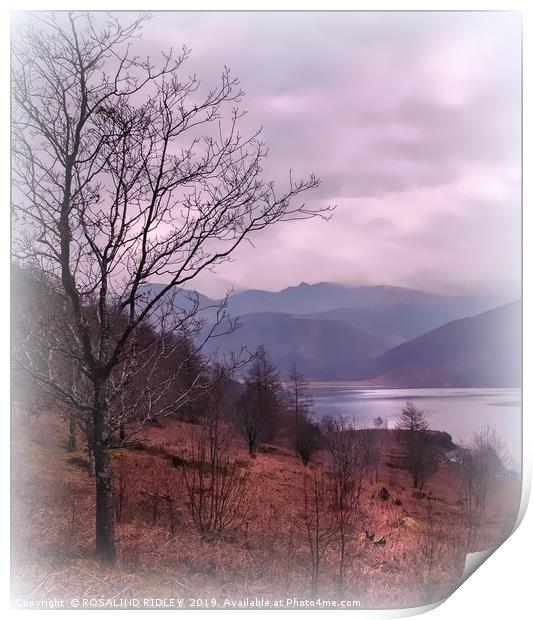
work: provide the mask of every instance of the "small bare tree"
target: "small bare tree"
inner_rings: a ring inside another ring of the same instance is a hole
[[[458,450],[455,458],[458,465],[462,487],[462,495],[460,501],[460,519],[459,526],[464,536],[464,547],[467,552],[474,548],[477,535],[477,522],[476,517],[477,509],[475,501],[475,489],[477,477],[477,466],[473,452],[469,449],[461,446]]]
[[[319,425],[312,420],[309,415],[302,412],[294,422],[296,427],[293,430],[293,443],[295,451],[300,457],[304,466],[309,464],[313,456],[321,448],[321,434]]]
[[[408,401],[401,411],[395,428],[407,431],[412,435],[419,432],[424,431],[429,429],[429,425],[426,419],[424,412],[416,407],[412,402]]]
[[[436,568],[438,560],[443,558],[445,545],[443,540],[445,523],[444,516],[440,513],[432,500],[428,497],[425,501],[424,519],[421,532],[419,538],[419,551],[421,555],[422,563],[421,577],[424,583],[425,589],[424,594],[427,600],[432,600],[435,594],[434,589],[439,586],[438,573],[436,576]]]
[[[466,548],[468,552],[474,550],[481,519],[487,503],[487,499],[505,473],[507,458],[506,448],[504,443],[494,430],[487,426],[483,430],[475,432],[469,445],[460,447],[457,452],[456,456],[462,487],[461,508],[462,526],[466,533]]]
[[[306,531],[311,570],[311,596],[316,597],[318,590],[321,565],[324,555],[334,540],[335,534],[335,524],[329,504],[328,483],[326,473],[314,467],[311,472],[305,467],[303,486],[303,520]]]
[[[260,345],[255,352],[252,362],[245,379],[245,389],[236,406],[236,419],[238,427],[247,443],[250,456],[255,457],[261,442],[271,440],[275,437],[282,401],[281,385],[278,373],[269,356],[264,346]]]
[[[175,469],[169,466],[165,466],[160,477],[151,477],[149,486],[140,490],[141,495],[146,498],[146,504],[150,513],[152,526],[155,527],[162,516],[166,513],[170,534],[174,536],[178,520],[178,511],[177,507],[178,501],[177,491],[178,483],[174,474]]]
[[[188,510],[198,531],[205,535],[218,535],[228,528],[238,528],[246,523],[251,511],[251,491],[249,487],[249,465],[238,463],[232,453],[231,434],[230,430],[220,419],[222,400],[220,392],[216,389],[210,400],[209,409],[205,412],[200,424],[191,427],[191,432],[189,448],[191,460],[182,462],[182,476],[186,490]]]
[[[287,409],[292,417],[296,418],[301,414],[306,414],[313,408],[313,400],[310,394],[309,385],[303,373],[299,370],[297,366],[293,365],[289,372],[286,390]]]
[[[399,433],[403,431],[407,436],[407,464],[413,480],[413,486],[417,489],[422,489],[427,480],[437,471],[438,465],[438,461],[437,452],[428,432],[429,428],[429,424],[425,416],[424,411],[415,407],[413,403],[408,401],[405,406],[401,411],[396,427]]]
[[[438,468],[438,454],[435,446],[430,437],[425,431],[415,433],[410,439],[408,462],[413,482],[413,486],[417,489],[422,489],[427,481],[435,474]]]
[[[362,451],[362,463],[370,480],[370,483],[377,482],[378,478],[378,468],[380,457],[380,447],[378,441],[378,431],[374,429],[369,429],[365,428],[360,430],[359,437],[360,450]]]
[[[375,429],[380,430],[387,428],[387,421],[382,418],[381,416],[377,416],[373,421],[373,425]]]
[[[355,429],[353,425],[343,419],[339,418],[330,422],[326,435],[326,444],[329,455],[328,474],[328,484],[335,535],[339,553],[339,570],[337,584],[337,588],[339,596],[343,595],[346,579],[346,568],[349,543],[353,540],[360,511],[360,502],[363,485],[364,474],[367,469],[364,431]]]
[[[480,431],[475,432],[473,436],[470,448],[475,464],[474,471],[475,475],[474,486],[474,495],[477,506],[483,511],[485,508],[489,494],[494,489],[505,473],[508,458],[505,444],[493,428],[488,425]]]
[[[308,383],[300,370],[294,364],[289,373],[288,382],[286,389],[286,404],[289,416],[289,427],[293,445],[296,452],[300,457],[305,467],[310,461],[313,454],[319,450],[320,446],[320,428],[312,419],[312,411],[313,401],[311,397]]]
[[[124,15],[26,13],[14,33],[12,52],[13,128],[12,155],[13,256],[21,264],[34,266],[47,282],[60,313],[50,313],[13,348],[17,365],[92,422],[96,501],[95,544],[97,559],[109,563],[115,562],[113,479],[109,456],[116,411],[126,411],[116,404],[131,386],[143,382],[142,408],[151,419],[188,401],[185,395],[176,403],[165,401],[166,390],[176,382],[177,371],[156,380],[154,370],[177,343],[176,334],[202,331],[197,301],[187,305],[178,300],[182,287],[192,284],[199,274],[220,264],[251,234],[282,221],[325,216],[324,210],[294,205],[291,199],[318,185],[316,177],[293,183],[282,193],[261,176],[266,150],[257,133],[246,137],[238,129],[242,113],[236,107],[243,93],[228,69],[224,69],[219,84],[203,93],[197,78],[184,72],[188,51],[162,53],[159,64],[131,53],[146,17],[142,15],[125,24]],[[72,360],[79,366],[80,383],[73,386],[56,370]],[[143,338],[146,325],[154,326],[154,338]],[[166,284],[154,288],[150,283],[163,277]]]

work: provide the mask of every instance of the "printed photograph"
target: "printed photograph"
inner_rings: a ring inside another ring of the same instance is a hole
[[[442,602],[461,584],[470,554],[496,549],[513,533],[522,494],[522,17],[515,11],[112,12],[22,11],[11,13],[11,606],[17,609],[256,609],[285,610],[408,609]]]

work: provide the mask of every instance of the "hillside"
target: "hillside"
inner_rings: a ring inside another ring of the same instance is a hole
[[[94,543],[94,478],[89,474],[86,451],[67,453],[63,444],[67,429],[65,420],[49,412],[41,412],[28,423],[16,416],[13,429],[12,498],[13,547],[13,601],[30,596],[70,601],[72,597],[113,600],[153,597],[179,598],[187,609],[199,598],[217,599],[216,607],[235,607],[231,600],[257,596],[271,599],[312,598],[309,589],[310,561],[303,507],[303,482],[328,456],[319,453],[308,470],[286,444],[265,445],[256,459],[250,459],[239,435],[234,437],[231,450],[249,472],[250,493],[246,505],[250,512],[246,524],[215,538],[201,535],[191,522],[181,468],[196,468],[189,446],[195,425],[169,420],[162,426],[148,426],[137,444],[112,460],[121,509],[117,522],[118,566],[98,566],[91,555]],[[365,476],[360,511],[353,530],[359,535],[349,541],[348,592],[354,593],[363,608],[409,607],[446,597],[455,587],[464,567],[464,535],[459,512],[460,485],[454,464],[446,457],[447,445],[439,449],[439,469],[421,493],[414,492],[408,472],[402,466],[402,446],[393,430],[380,432],[380,459],[374,476]],[[476,549],[490,548],[501,541],[514,521],[519,487],[507,485],[491,496],[486,519],[479,529]],[[333,543],[322,561],[319,596],[337,599],[338,550]],[[154,504],[152,499],[157,492],[171,495],[175,508],[173,521],[165,503]],[[428,550],[436,555],[430,567],[427,558]],[[367,538],[364,530],[371,532],[378,545]]]
[[[374,377],[379,384],[414,387],[517,387],[521,385],[521,302],[517,301],[472,317],[450,322],[417,338],[391,349],[379,357],[369,369],[369,377]]]
[[[230,334],[212,340],[206,349],[211,352],[218,348],[220,352],[239,351],[243,346],[253,351],[261,344],[265,346],[274,363],[284,376],[294,363],[310,379],[320,379],[341,380],[352,379],[364,372],[369,359],[389,349],[390,341],[379,336],[338,321],[291,316],[287,314],[266,312],[243,315],[239,321],[239,328]]]
[[[338,321],[379,335],[390,343],[390,348],[434,329],[454,319],[477,313],[480,310],[486,310],[483,306],[474,310],[474,306],[461,308],[447,300],[435,305],[408,303],[379,307],[359,307],[341,308],[307,315],[308,318],[318,318]]]

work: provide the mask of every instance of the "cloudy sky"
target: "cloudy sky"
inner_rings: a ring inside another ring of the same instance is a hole
[[[314,171],[322,180],[320,188],[305,198],[308,203],[338,205],[332,221],[291,222],[264,231],[238,250],[232,261],[196,283],[200,291],[217,296],[229,287],[277,289],[303,281],[386,284],[415,287],[442,293],[500,291],[518,283],[520,276],[521,23],[517,13],[156,13],[144,29],[142,46],[149,50],[186,44],[192,52],[186,66],[208,87],[228,65],[246,93],[242,105],[248,112],[243,129],[263,128],[263,137],[270,149],[264,175],[273,179],[280,188],[286,186],[289,169],[302,178]]]

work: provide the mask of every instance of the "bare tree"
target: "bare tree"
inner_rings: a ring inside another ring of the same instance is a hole
[[[218,535],[228,528],[241,526],[245,524],[249,516],[251,508],[248,466],[237,462],[232,453],[230,429],[221,422],[220,415],[222,404],[222,396],[215,390],[210,399],[210,404],[199,425],[191,426],[190,451],[191,461],[182,463],[182,473],[187,495],[187,506],[198,531],[205,535]]]
[[[413,481],[414,488],[422,489],[427,481],[434,475],[438,468],[438,456],[436,448],[430,437],[425,431],[415,433],[410,439],[409,448],[408,462]]]
[[[378,441],[379,435],[378,437],[379,430],[365,428],[360,430],[358,436],[360,449],[362,453],[362,463],[371,483],[378,480],[378,468],[380,457],[380,447]]]
[[[322,208],[312,209],[290,200],[319,184],[316,178],[291,183],[281,194],[261,178],[261,164],[267,152],[257,133],[245,138],[237,129],[243,113],[236,107],[242,95],[237,82],[225,68],[218,85],[203,93],[197,78],[184,73],[188,51],[162,53],[159,64],[133,54],[131,49],[146,18],[143,14],[125,26],[122,16],[107,15],[28,13],[15,33],[12,54],[13,120],[12,164],[13,252],[16,261],[37,267],[64,307],[59,338],[53,323],[29,334],[15,357],[20,367],[92,421],[96,495],[96,557],[111,564],[115,559],[113,481],[109,452],[113,426],[112,407],[133,382],[144,381],[143,407],[148,418],[174,409],[186,402],[161,404],[177,372],[150,386],[154,366],[167,354],[177,332],[201,333],[197,299],[192,306],[179,303],[178,293],[199,275],[225,261],[250,234],[281,221],[328,216]],[[67,360],[77,363],[84,388],[65,383],[54,368]],[[157,325],[157,332],[169,337],[165,343],[156,337],[137,345],[136,339],[145,324]],[[154,279],[166,281],[158,288],[148,286]],[[29,352],[41,349],[37,357]]]
[[[313,401],[309,390],[309,386],[302,372],[299,371],[295,364],[289,372],[288,383],[286,387],[286,401],[289,417],[289,423],[290,433],[295,451],[300,457],[305,467],[310,461],[313,454],[319,450],[320,446],[320,428],[312,419],[312,411]]]
[[[381,416],[377,416],[373,421],[373,425],[375,429],[380,430],[381,430],[388,427],[387,426],[386,420],[384,420]]]
[[[271,361],[264,346],[260,345],[257,349],[245,380],[245,390],[238,402],[236,408],[237,424],[247,443],[250,456],[255,457],[261,442],[272,440],[275,436],[278,419],[281,408],[281,386],[278,373]]]
[[[416,408],[412,402],[408,401],[401,411],[399,417],[396,428],[407,431],[413,435],[418,432],[428,430],[429,426],[424,413],[421,409]]]
[[[367,467],[365,446],[364,431],[355,429],[353,425],[340,417],[330,423],[326,436],[326,444],[329,454],[329,493],[331,500],[332,513],[335,530],[335,538],[338,546],[339,556],[339,571],[337,585],[338,594],[342,596],[345,587],[348,550],[349,543],[353,539],[359,513],[364,473]]]
[[[459,447],[455,458],[458,465],[462,487],[462,495],[460,501],[460,524],[461,531],[465,534],[461,538],[464,542],[464,547],[467,552],[473,549],[477,533],[477,528],[476,515],[477,511],[475,503],[475,490],[477,475],[477,465],[472,451],[465,447]]]
[[[166,513],[170,534],[174,536],[178,518],[178,511],[177,506],[178,502],[177,491],[179,485],[176,479],[174,467],[165,466],[162,473],[162,476],[158,478],[154,477],[150,478],[150,484],[148,489],[144,488],[140,489],[140,494],[146,498],[146,504],[151,515],[151,523],[154,528],[158,522],[159,518]]]
[[[507,458],[506,448],[504,443],[494,430],[487,426],[482,430],[475,432],[471,442],[466,446],[461,446],[458,450],[455,458],[458,465],[462,487],[461,510],[462,526],[466,533],[465,547],[468,552],[474,550],[481,519],[486,506],[488,496],[495,488],[505,473]]]
[[[484,511],[489,493],[493,491],[499,481],[505,473],[508,458],[505,445],[494,429],[488,425],[480,431],[475,432],[473,436],[470,448],[474,462],[474,495],[477,506]]]
[[[407,402],[405,407],[401,411],[396,427],[398,432],[404,431],[407,436],[407,464],[413,480],[414,487],[421,490],[428,479],[436,472],[438,465],[437,453],[434,445],[428,432],[429,426],[424,411],[415,407],[412,402]]]
[[[321,433],[319,425],[311,419],[310,415],[306,413],[300,414],[294,422],[293,437],[293,443],[295,451],[302,460],[303,465],[307,466],[316,452],[318,452],[321,446]]]
[[[294,364],[289,371],[288,382],[286,387],[287,407],[290,414],[295,418],[302,414],[309,413],[313,406],[313,400],[310,394],[309,385],[303,373]]]

